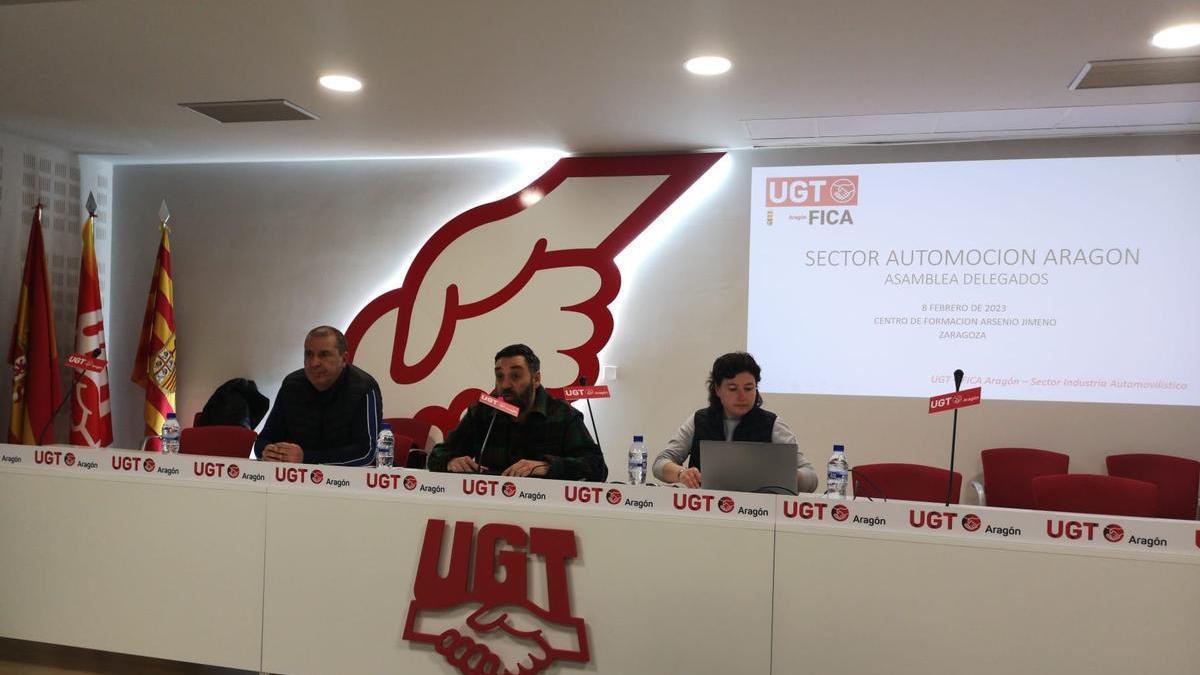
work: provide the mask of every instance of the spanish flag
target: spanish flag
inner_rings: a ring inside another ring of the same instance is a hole
[[[82,228],[82,249],[78,296],[74,351],[81,354],[99,351],[99,360],[106,362],[107,358],[99,276],[93,235],[95,212],[89,214]],[[72,399],[72,423],[70,433],[70,444],[91,447],[106,447],[113,443],[108,370],[106,365],[99,371],[84,370],[77,378]]]
[[[168,413],[174,413],[176,376],[176,344],[169,236],[169,229],[164,218],[160,224],[161,236],[131,380],[146,390],[144,413],[146,436],[158,436]]]
[[[38,445],[54,442],[54,433],[50,421],[57,403],[62,397],[56,343],[40,219],[42,203],[35,206],[18,304],[18,310],[8,357],[13,370],[12,397],[8,442],[14,444]]]

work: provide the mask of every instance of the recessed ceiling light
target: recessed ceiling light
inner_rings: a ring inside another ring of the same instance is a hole
[[[333,91],[346,92],[352,92],[359,91],[362,87],[362,82],[356,78],[346,75],[326,75],[319,78],[319,83],[324,87]]]
[[[1176,25],[1157,32],[1150,41],[1154,46],[1165,49],[1182,49],[1200,45],[1200,23],[1189,23]]]
[[[718,56],[700,56],[688,60],[685,64],[685,68],[690,72],[694,74],[708,76],[723,74],[728,71],[733,66],[729,59]]]

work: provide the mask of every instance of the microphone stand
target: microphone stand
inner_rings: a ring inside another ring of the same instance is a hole
[[[953,411],[952,434],[951,452],[945,504],[947,507],[950,505],[953,487],[954,477],[954,468],[957,424],[958,410],[956,407]],[[960,391],[961,384],[963,379],[964,373],[962,369],[956,369],[953,374],[955,379],[955,392]]]
[[[43,445],[42,440],[46,433],[52,425],[57,415],[73,394],[76,386],[84,374],[85,370],[78,370],[74,377],[67,393],[55,408],[36,439],[37,445]]]
[[[601,448],[598,433],[594,416],[590,402],[590,399],[585,399],[592,425],[596,443],[598,448]],[[579,378],[580,386],[586,386],[587,379],[584,375]]]
[[[492,415],[482,443],[475,459],[477,465],[481,465],[483,455],[497,416],[499,411],[497,409],[493,409],[493,413]]]
[[[852,472],[855,479],[860,478],[872,488],[879,493],[882,500],[886,503],[888,500],[885,493],[878,485],[873,483],[866,474],[862,474],[856,473],[856,469],[852,468],[848,468],[848,472]],[[869,495],[864,495],[869,501],[873,502],[873,498]],[[856,489],[855,492],[854,497],[855,499],[859,496]]]

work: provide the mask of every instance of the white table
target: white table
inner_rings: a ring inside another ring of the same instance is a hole
[[[1157,673],[1195,673],[1200,651],[1200,546],[1195,522],[1113,519],[971,507],[853,502],[523,479],[480,479],[424,472],[285,465],[185,456],[0,445],[0,636],[280,673],[455,672],[432,645],[403,639],[426,529],[432,520],[446,522],[443,555],[449,558],[455,522],[472,522],[477,538],[487,524],[507,524],[528,535],[537,528],[571,532],[577,555],[564,563],[571,617],[586,624],[587,663],[551,665],[547,672],[664,673],[1068,672],[1127,673],[1136,664],[1152,665]],[[466,621],[479,595],[450,611],[419,611],[422,629],[472,634],[511,660],[529,641],[470,630]],[[526,567],[530,607],[550,609],[551,562],[525,553],[528,544],[498,547]],[[549,643],[572,649],[573,630],[548,630]],[[528,608],[510,614],[552,626]]]

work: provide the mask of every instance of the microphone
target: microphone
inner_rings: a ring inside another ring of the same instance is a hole
[[[42,445],[42,440],[46,433],[52,425],[57,415],[73,394],[75,388],[79,381],[88,369],[82,365],[71,365],[77,371],[68,390],[68,392],[53,410],[52,414],[43,427],[36,439],[38,445]],[[89,359],[95,359],[102,353],[102,349],[98,347],[93,350],[87,355]]]
[[[884,502],[888,501],[885,493],[879,486],[869,479],[868,474],[858,474],[854,468],[848,468],[848,472],[853,472],[855,478],[860,478],[873,489],[876,491]],[[863,495],[869,500],[873,502],[873,498],[869,495]],[[857,490],[855,490],[854,498],[856,499],[859,495]]]
[[[589,416],[591,420],[593,428],[593,432],[597,446],[602,451],[592,408],[590,402],[590,398],[586,399]],[[586,386],[587,380],[586,376],[581,375],[579,378],[579,382],[580,386]]]
[[[482,443],[475,459],[476,464],[482,466],[482,458],[499,410],[494,408]]]
[[[945,506],[949,507],[953,490],[954,468],[956,440],[957,426],[958,408],[953,409],[952,438],[949,469],[948,473]],[[953,374],[955,382],[955,391],[959,392],[964,375],[963,369],[956,369]]]
[[[493,412],[484,438],[479,450],[474,459],[477,464],[481,464],[484,453],[498,413],[502,410],[516,418],[520,411],[514,406],[498,398],[499,390],[497,387],[489,394],[481,394],[479,400],[482,403],[492,408]]]

